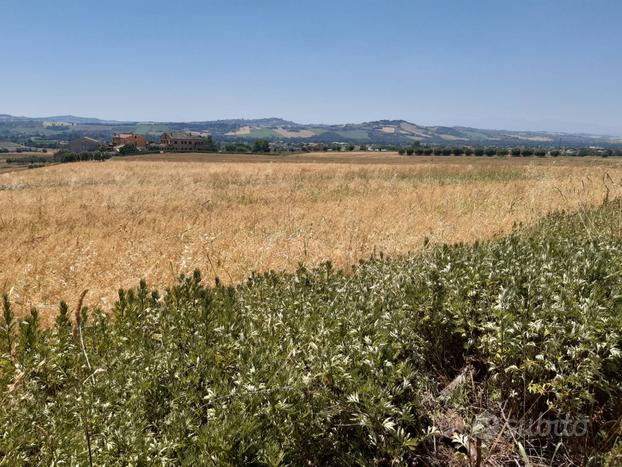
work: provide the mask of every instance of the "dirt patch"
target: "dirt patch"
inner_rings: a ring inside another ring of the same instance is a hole
[[[251,127],[249,126],[244,126],[238,129],[238,130],[226,133],[226,135],[231,136],[240,136],[249,135],[251,132]]]
[[[274,131],[285,138],[308,138],[316,135],[312,130],[288,130],[283,128],[279,128]]]

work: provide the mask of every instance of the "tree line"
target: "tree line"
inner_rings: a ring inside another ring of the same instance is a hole
[[[81,152],[77,153],[68,151],[61,151],[51,156],[34,156],[15,158],[7,158],[5,163],[14,164],[19,164],[23,165],[30,164],[43,164],[66,163],[84,161],[102,161],[110,159],[111,155],[109,153],[99,152]]]
[[[466,147],[420,146],[418,145],[413,147],[400,147],[397,152],[401,155],[406,155],[410,156],[415,155],[420,156],[424,155],[445,156],[495,156],[529,157],[533,156],[540,157],[550,156],[555,157],[562,155],[567,155],[583,157],[590,156],[599,156],[603,157],[614,156],[622,156],[622,150],[590,148],[572,149],[568,150],[525,147],[504,148],[494,147]]]

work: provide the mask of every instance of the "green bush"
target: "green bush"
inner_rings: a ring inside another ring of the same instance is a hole
[[[254,142],[252,148],[252,152],[255,153],[266,153],[270,152],[270,144],[268,140],[264,139],[259,139]]]
[[[132,155],[137,154],[140,152],[136,145],[130,144],[125,144],[120,148],[119,153],[121,155]]]
[[[329,262],[311,270],[301,265],[295,273],[254,274],[242,285],[205,287],[198,272],[160,294],[141,282],[136,289],[118,291],[119,300],[109,314],[77,305],[72,317],[68,305],[61,303],[54,329],[42,329],[36,309],[17,321],[8,296],[4,296],[0,346],[0,392],[4,404],[0,416],[0,456],[8,465],[29,464],[152,464],[347,465],[445,463],[434,446],[447,440],[437,428],[438,415],[449,407],[469,424],[485,411],[518,419],[546,416],[588,416],[590,428],[586,439],[562,439],[564,456],[578,462],[601,459],[615,446],[622,394],[622,241],[619,236],[620,200],[589,212],[552,215],[533,228],[520,230],[504,239],[472,245],[427,246],[422,254],[392,260],[379,256],[358,264],[349,274],[334,270]],[[527,442],[523,449],[550,462],[559,450],[558,439],[552,436]],[[478,369],[449,403],[442,391],[455,376],[470,366]],[[496,446],[515,446],[506,455],[522,459],[506,429]],[[484,440],[483,453],[493,446]]]
[[[11,164],[19,164],[23,165],[32,164],[37,164],[41,163],[52,162],[53,160],[52,158],[44,156],[29,156],[31,157],[8,158],[6,159],[6,163]]]
[[[67,163],[85,161],[101,161],[106,160],[111,158],[111,155],[107,153],[97,152],[85,152],[77,153],[65,151],[57,152],[53,157],[53,161],[60,163]]]

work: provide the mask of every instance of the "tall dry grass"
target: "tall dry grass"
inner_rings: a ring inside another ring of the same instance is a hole
[[[411,165],[279,164],[144,162],[115,161],[71,164],[0,175],[0,290],[11,290],[12,299],[22,311],[36,305],[45,317],[45,310],[55,311],[60,299],[77,300],[82,290],[89,289],[86,304],[110,306],[119,287],[134,286],[141,277],[157,287],[172,283],[178,274],[200,268],[206,278],[218,276],[227,283],[242,280],[252,271],[292,269],[300,262],[314,264],[329,259],[339,267],[346,267],[375,252],[402,254],[419,249],[426,238],[433,242],[468,242],[507,233],[515,223],[530,223],[551,210],[570,209],[601,202],[609,189],[609,197],[621,195],[622,168],[616,161],[603,164],[565,164],[554,161],[521,163],[464,158],[457,164],[453,158],[443,163],[419,162]]]

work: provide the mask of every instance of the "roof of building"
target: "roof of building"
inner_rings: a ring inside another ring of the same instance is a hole
[[[204,139],[201,136],[197,135],[193,135],[192,133],[188,132],[176,132],[172,133],[165,133],[161,136],[168,136],[169,138],[186,139],[193,139],[200,140]]]

